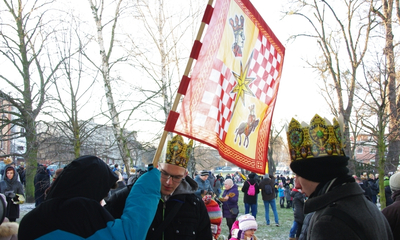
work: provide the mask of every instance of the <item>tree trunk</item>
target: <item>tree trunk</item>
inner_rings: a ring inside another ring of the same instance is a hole
[[[130,167],[130,163],[132,160],[130,156],[130,152],[127,146],[127,142],[120,125],[119,114],[116,108],[114,100],[111,86],[110,75],[110,70],[109,61],[113,44],[116,24],[119,14],[119,8],[121,0],[117,4],[115,15],[113,28],[112,28],[110,48],[107,55],[104,45],[103,30],[102,22],[101,24],[102,19],[98,17],[98,9],[96,8],[91,0],[89,0],[93,15],[96,24],[97,30],[97,38],[101,56],[102,62],[101,70],[103,78],[105,91],[110,117],[112,122],[113,130],[114,135],[123,161],[125,165],[126,170],[129,171]]]
[[[393,4],[393,0],[385,1],[382,1],[383,5],[383,16],[381,16],[384,23],[386,36],[385,35],[386,42],[384,52],[386,58],[388,75],[388,89],[389,111],[389,131],[388,142],[389,140],[388,153],[386,163],[385,172],[396,172],[398,164],[399,164],[400,146],[399,124],[400,116],[398,112],[398,107],[399,103],[397,97],[397,88],[395,67],[394,50],[393,41],[392,20]]]
[[[26,156],[25,160],[26,164],[26,185],[25,192],[26,202],[29,203],[34,203],[35,201],[34,190],[34,178],[36,174],[37,170],[37,149],[36,151],[32,149]],[[27,147],[30,147],[31,143],[27,142]],[[27,141],[29,141],[28,139],[27,137]]]
[[[35,190],[34,185],[34,178],[36,174],[37,170],[37,164],[38,164],[37,160],[38,146],[37,141],[36,124],[33,118],[30,121],[26,123],[26,126],[30,126],[26,129],[26,152],[25,156],[26,168],[26,184],[25,195],[27,203],[35,203],[35,198],[34,194]]]

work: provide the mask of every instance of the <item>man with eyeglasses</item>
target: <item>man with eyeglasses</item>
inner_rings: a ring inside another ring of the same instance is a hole
[[[184,240],[212,240],[210,219],[205,205],[201,198],[198,197],[194,194],[198,187],[197,183],[187,175],[187,166],[192,140],[187,146],[184,142],[182,136],[176,135],[172,140],[168,142],[168,146],[165,161],[159,163],[158,168],[161,173],[161,196],[155,216],[147,234],[146,240]],[[126,192],[129,192],[129,187],[124,190],[122,190],[111,196],[110,199],[105,206],[115,218],[119,218],[122,214],[121,208],[125,204]]]

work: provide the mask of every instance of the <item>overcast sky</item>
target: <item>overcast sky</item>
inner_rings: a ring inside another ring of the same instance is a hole
[[[289,16],[282,19],[283,15],[282,11],[288,10],[286,1],[260,0],[251,0],[252,3],[274,33],[285,47],[285,56],[280,88],[279,89],[278,96],[273,121],[277,126],[281,125],[281,120],[289,120],[297,115],[298,120],[308,122],[317,113],[329,119],[333,118],[329,111],[328,106],[320,94],[316,82],[318,80],[314,72],[310,68],[306,67],[305,59],[313,59],[319,51],[317,47],[316,42],[308,38],[302,38],[287,43],[287,39],[292,35],[299,32],[299,29],[304,29],[308,27],[302,18],[294,16]]]

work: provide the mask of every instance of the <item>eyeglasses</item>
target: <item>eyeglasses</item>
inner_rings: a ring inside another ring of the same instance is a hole
[[[176,183],[180,183],[182,181],[183,177],[182,175],[172,175],[161,169],[160,171],[161,173],[161,178],[168,180],[168,179],[172,178],[172,181]]]

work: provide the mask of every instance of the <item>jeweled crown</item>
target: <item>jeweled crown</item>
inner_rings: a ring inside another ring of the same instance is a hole
[[[320,116],[316,114],[311,121],[309,126],[304,123],[301,124],[293,118],[292,119],[287,130],[287,137],[290,157],[292,161],[310,158],[329,156],[345,156],[343,148],[343,142],[340,124],[335,117],[333,120],[333,125],[326,119],[321,118]]]
[[[12,163],[13,161],[11,157],[7,157],[2,161],[7,165],[8,165]]]
[[[190,158],[191,153],[193,149],[193,140],[190,140],[188,144],[185,144],[182,136],[178,135],[175,135],[172,140],[168,141],[168,145],[167,146],[165,162],[171,164],[177,165],[181,167],[187,168],[188,162]]]

